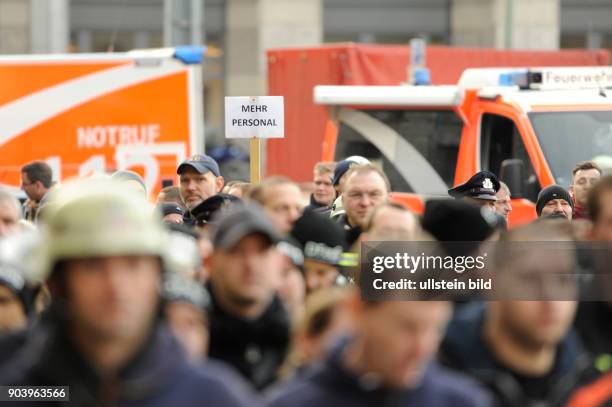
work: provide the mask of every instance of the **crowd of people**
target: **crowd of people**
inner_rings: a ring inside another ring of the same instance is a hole
[[[370,241],[511,242],[578,241],[612,242],[612,178],[591,161],[576,164],[569,189],[554,184],[541,189],[535,207],[538,219],[528,224],[507,228],[512,215],[512,191],[491,172],[482,170],[448,192],[448,197],[428,198],[420,215],[393,199],[389,179],[379,167],[360,156],[315,165],[310,190],[283,176],[270,176],[257,185],[224,179],[214,158],[196,154],[177,166],[178,186],[164,187],[151,205],[145,183],[136,172],[122,171],[53,183],[51,167],[40,161],[22,167],[22,188],[28,199],[22,204],[6,189],[0,189],[0,386],[69,386],[70,405],[215,406],[545,406],[600,407],[612,404],[612,302],[567,300],[432,301],[365,301],[360,294],[360,244]],[[503,267],[520,272],[520,259],[509,255]]]

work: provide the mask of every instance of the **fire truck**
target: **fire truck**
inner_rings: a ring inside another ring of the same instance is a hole
[[[330,123],[325,135],[323,161],[354,155],[361,155],[379,163],[389,176],[394,191],[403,191],[393,196],[417,212],[422,212],[424,201],[430,197],[447,196],[448,187],[462,183],[479,170],[490,170],[510,187],[514,208],[509,220],[510,226],[527,222],[535,217],[534,203],[541,188],[551,184],[570,185],[573,166],[580,161],[593,160],[607,166],[612,160],[612,67],[581,67],[477,68],[465,70],[456,85],[438,86],[315,86],[313,102],[326,107]]]

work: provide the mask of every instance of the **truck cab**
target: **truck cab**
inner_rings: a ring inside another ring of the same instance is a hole
[[[535,202],[540,189],[555,182],[567,188],[571,182],[572,169],[579,161],[594,160],[604,166],[612,159],[612,68],[607,67],[580,67],[576,68],[482,68],[465,70],[456,86],[315,86],[314,103],[327,106],[328,120],[324,144],[324,160],[338,160],[351,155],[362,155],[380,164],[390,179],[394,193],[393,197],[417,212],[421,212],[425,201],[432,197],[448,197],[447,190],[453,186],[462,183],[479,170],[492,170],[511,190],[513,209],[509,219],[510,226],[528,222],[535,217]]]

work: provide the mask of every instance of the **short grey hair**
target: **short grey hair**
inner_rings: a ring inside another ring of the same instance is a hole
[[[498,190],[502,190],[503,189],[507,191],[509,196],[510,194],[511,196],[511,191],[510,191],[508,186],[507,185],[507,184],[502,181],[500,181],[500,189]]]

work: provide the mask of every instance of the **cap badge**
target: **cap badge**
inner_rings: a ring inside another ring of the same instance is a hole
[[[488,178],[485,178],[482,184],[483,188],[488,189],[493,189],[493,185],[492,181]]]

